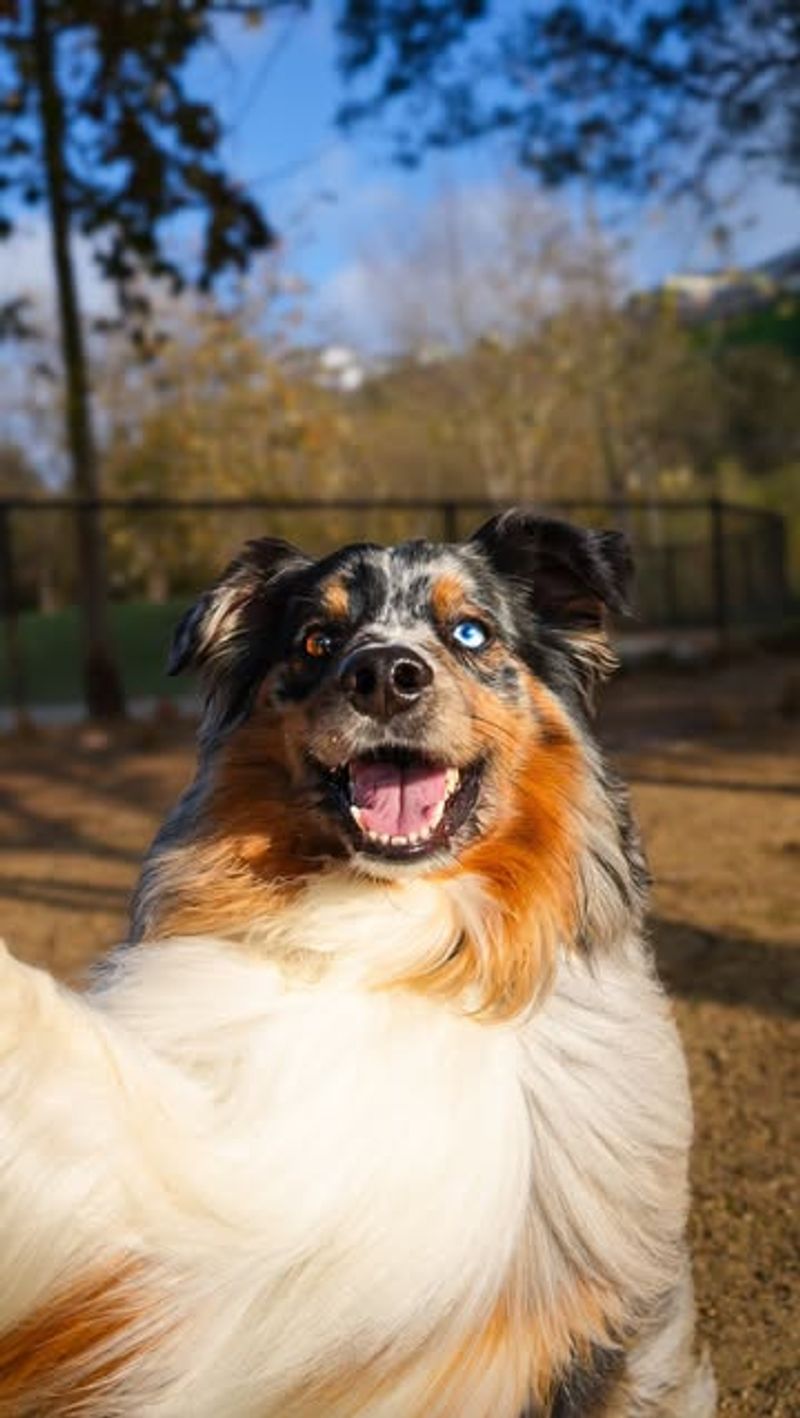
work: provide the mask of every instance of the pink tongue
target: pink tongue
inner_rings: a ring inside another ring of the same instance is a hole
[[[361,826],[379,835],[408,836],[425,830],[435,809],[444,799],[446,792],[446,775],[444,769],[420,765],[402,767],[393,763],[355,760],[350,767],[353,803],[359,808]]]

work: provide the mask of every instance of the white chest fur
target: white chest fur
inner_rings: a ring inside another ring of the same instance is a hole
[[[480,1022],[436,1000],[401,990],[374,990],[348,970],[309,984],[287,981],[285,969],[213,941],[194,939],[135,951],[101,1003],[114,1018],[144,1041],[166,1065],[165,1082],[146,1155],[159,1159],[159,1177],[127,1188],[134,1205],[126,1219],[150,1252],[175,1256],[190,1300],[194,1335],[191,1378],[176,1353],[176,1386],[161,1413],[174,1413],[175,1395],[194,1412],[264,1413],[264,1394],[274,1394],[277,1414],[295,1376],[354,1356],[412,1349],[443,1326],[466,1333],[490,1314],[516,1256],[525,1251],[524,1289],[545,1305],[581,1266],[636,1306],[658,1296],[680,1268],[690,1117],[683,1061],[667,1007],[635,941],[596,963],[562,960],[551,996],[526,1022]],[[168,1078],[181,1080],[172,1110]]]
[[[500,1358],[467,1376],[457,1400],[430,1405],[430,1378],[483,1331],[511,1285],[526,1314],[545,1317],[587,1278],[633,1316],[674,1285],[682,1267],[690,1116],[682,1056],[666,1002],[636,939],[590,961],[563,956],[550,994],[529,1017],[501,1023],[473,1018],[457,1003],[385,983],[449,949],[460,919],[452,901],[425,887],[404,897],[330,881],[291,912],[253,932],[246,948],[206,937],[165,941],[124,952],[87,1002],[59,989],[45,974],[1,957],[6,1008],[0,1019],[0,1128],[8,1144],[0,1155],[0,1329],[11,1327],[74,1276],[115,1273],[122,1256],[138,1257],[143,1268],[141,1321],[135,1319],[134,1355],[116,1406],[97,1409],[116,1418],[354,1418],[518,1418],[525,1377]],[[308,1396],[331,1377],[342,1387],[312,1402]],[[356,1404],[352,1385],[360,1372],[367,1396]],[[370,1387],[374,1374],[390,1377],[379,1395]],[[459,909],[476,909],[463,887]]]

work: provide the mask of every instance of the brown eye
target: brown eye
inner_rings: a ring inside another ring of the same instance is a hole
[[[326,658],[333,652],[334,644],[333,636],[323,628],[317,627],[306,633],[303,643],[303,650],[306,655],[313,658]]]

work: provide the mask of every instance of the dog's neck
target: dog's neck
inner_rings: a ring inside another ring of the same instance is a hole
[[[519,779],[512,812],[486,837],[478,837],[457,859],[424,873],[384,881],[364,873],[355,861],[306,854],[290,808],[272,820],[251,790],[221,813],[213,771],[207,764],[159,838],[146,864],[134,906],[133,942],[210,934],[265,958],[280,959],[284,968],[316,977],[335,970],[374,986],[403,982],[506,1018],[529,1010],[547,989],[559,950],[589,953],[611,950],[640,922],[643,888],[624,802],[616,798],[590,745],[572,748]]]
[[[311,982],[323,979],[375,988],[403,986],[447,1000],[466,1010],[498,1018],[525,1014],[546,995],[559,954],[583,947],[568,916],[535,894],[508,903],[492,890],[493,883],[474,873],[454,872],[390,882],[367,879],[343,864],[290,883],[237,883],[238,914],[212,924],[203,910],[203,893],[186,909],[178,899],[173,915],[157,913],[142,942],[214,933],[236,950],[277,965],[288,978]],[[615,940],[622,939],[630,927],[630,913],[609,909]],[[608,948],[609,941],[598,937],[597,949]],[[202,858],[194,863],[202,871]]]
[[[524,991],[529,1003],[547,983],[562,933],[557,920],[546,916],[512,919],[479,876],[465,873],[420,877],[391,882],[365,878],[346,865],[333,866],[289,883],[238,883],[238,913],[211,922],[201,903],[176,899],[174,910],[154,911],[150,927],[143,933],[142,943],[211,934],[249,955],[278,965],[287,976],[310,981],[323,978],[375,988],[405,985],[418,990],[459,998],[466,1008],[508,1012],[517,1007],[516,979],[525,967],[531,977]]]

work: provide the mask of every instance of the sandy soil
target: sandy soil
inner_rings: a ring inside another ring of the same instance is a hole
[[[693,1235],[702,1335],[711,1347],[720,1382],[722,1414],[737,1418],[787,1418],[800,1412],[797,1311],[800,1247],[793,1200],[797,1195],[798,1054],[800,999],[800,725],[780,710],[799,702],[800,664],[766,654],[731,666],[689,674],[651,672],[620,678],[609,690],[602,719],[603,737],[631,783],[655,878],[652,925],[663,975],[671,988],[692,1071],[697,1123]],[[16,952],[75,980],[89,960],[120,937],[139,859],[164,810],[190,775],[192,757],[189,730],[165,723],[127,729],[109,739],[95,731],[52,733],[28,740],[0,739],[0,929]]]

